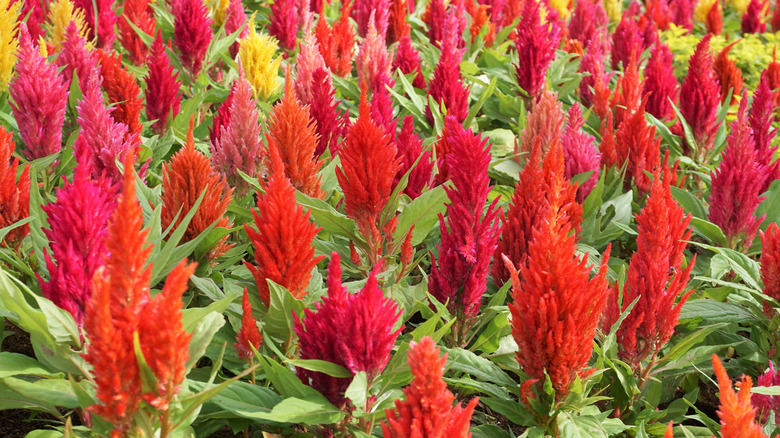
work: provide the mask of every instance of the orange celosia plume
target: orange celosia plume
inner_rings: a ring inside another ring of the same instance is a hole
[[[110,104],[115,104],[111,116],[116,122],[123,123],[128,127],[128,135],[140,135],[142,128],[139,119],[140,112],[143,106],[139,87],[134,77],[122,67],[120,55],[107,53],[102,50],[98,50],[103,81],[102,86],[106,90]]]
[[[15,147],[11,132],[7,132],[4,127],[0,126],[0,228],[5,228],[29,216],[29,199],[30,189],[29,164],[25,165],[19,178],[17,181],[17,172],[20,158],[10,159]],[[29,232],[29,225],[25,224],[10,231],[5,237],[4,242],[13,247],[17,247]]]
[[[720,391],[720,406],[718,412],[721,422],[720,438],[762,438],[766,437],[760,425],[755,422],[756,414],[756,408],[751,405],[751,390],[753,383],[751,378],[743,375],[738,383],[739,393],[734,392],[731,380],[717,355],[713,354],[712,360]]]
[[[241,327],[240,331],[237,335],[234,345],[240,358],[247,360],[253,356],[253,352],[251,347],[258,349],[262,341],[262,336],[257,326],[257,323],[252,314],[252,307],[249,300],[247,288],[245,286],[242,301],[242,310]]]

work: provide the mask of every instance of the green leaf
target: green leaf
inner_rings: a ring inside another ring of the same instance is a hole
[[[490,80],[490,82],[484,90],[477,101],[471,105],[470,109],[465,119],[464,118],[463,126],[467,128],[470,127],[477,114],[478,114],[484,104],[493,94],[496,88],[497,81],[497,77],[493,76]]]
[[[727,323],[720,323],[702,327],[675,343],[669,351],[657,362],[656,366],[660,368],[680,357],[688,351],[695,345],[704,340],[704,338],[716,330],[725,327]]]
[[[148,365],[140,345],[139,332],[134,330],[133,335],[133,344],[136,357],[140,371],[141,386],[144,393],[152,393],[156,392],[157,385],[157,381],[156,377],[151,369]]]
[[[354,375],[349,370],[337,364],[323,360],[311,359],[288,359],[284,361],[290,365],[312,371],[320,372],[333,377],[342,378],[350,378]]]
[[[186,365],[186,370],[191,370],[206,351],[214,336],[225,323],[225,318],[221,313],[211,312],[198,321],[195,325],[190,335],[192,335],[189,346],[189,356]]]
[[[354,375],[352,381],[345,392],[345,395],[358,410],[363,410],[366,405],[366,402],[368,398],[368,385],[367,374],[365,371],[361,371]]]
[[[210,401],[222,409],[241,417],[252,419],[254,414],[260,412],[268,413],[276,405],[283,399],[271,389],[241,381],[237,381],[232,384],[223,390]]]
[[[268,312],[265,323],[264,330],[274,338],[285,342],[293,338],[294,334],[293,329],[295,320],[294,315],[302,316],[304,307],[303,301],[297,299],[285,288],[277,284],[270,280],[267,280],[269,288],[270,300]]]
[[[321,395],[316,390],[303,384],[295,374],[287,368],[279,364],[267,357],[261,355],[259,358],[259,363],[266,375],[268,380],[277,392],[278,391],[283,397],[292,397],[303,398],[312,397],[316,395]]]
[[[345,215],[337,211],[331,206],[321,199],[310,197],[296,190],[296,201],[302,206],[309,209],[311,216],[317,225],[322,228],[324,232],[345,236],[353,240],[357,240],[355,224],[353,220],[349,218]]]
[[[308,425],[319,425],[332,424],[337,422],[344,418],[345,413],[327,401],[323,395],[318,394],[303,398],[297,398],[293,397],[284,399],[279,403],[275,405],[271,411],[267,413],[261,412],[252,413],[244,412],[244,416],[248,418],[254,418],[268,420],[283,423],[288,423]]]
[[[0,378],[20,375],[24,375],[44,377],[52,377],[63,376],[63,373],[54,373],[45,368],[35,359],[18,353],[6,352],[0,352]]]
[[[726,323],[736,323],[738,324],[756,322],[756,317],[746,308],[738,304],[730,302],[721,302],[710,299],[694,299],[686,301],[680,313],[680,321],[692,320],[700,317],[701,319],[709,324]]]
[[[29,381],[13,377],[7,377],[1,381],[10,389],[28,399],[42,403],[70,409],[80,407],[79,401],[74,392],[69,381],[65,379],[42,379],[34,381]]]
[[[447,365],[449,369],[455,370],[466,373],[473,377],[484,381],[493,383],[504,386],[515,386],[516,382],[505,372],[494,363],[487,359],[479,356],[468,350],[460,348],[445,349],[448,353],[448,358]]]
[[[393,238],[396,241],[400,241],[405,238],[410,228],[414,225],[414,229],[411,243],[413,246],[420,245],[430,231],[438,222],[438,215],[446,211],[446,203],[448,199],[446,192],[442,186],[438,186],[425,192],[408,204],[398,216],[398,222]]]

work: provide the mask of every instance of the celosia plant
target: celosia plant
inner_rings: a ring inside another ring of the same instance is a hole
[[[130,23],[134,25],[149,36],[154,35],[155,31],[156,23],[151,5],[149,0],[128,0],[123,3],[123,14],[119,19],[117,24],[120,32],[119,38],[122,46],[127,52],[131,61],[137,65],[141,65],[146,59],[149,52],[149,48],[141,39],[138,34]]]
[[[48,21],[45,26],[47,40],[47,44],[51,49],[52,52],[57,53],[62,49],[62,45],[65,39],[66,30],[72,20],[75,24],[79,35],[86,40],[88,30],[85,21],[83,10],[75,8],[74,4],[69,0],[57,0],[49,5]],[[32,4],[37,2],[28,2]]]
[[[736,61],[729,59],[728,53],[733,47],[735,43],[731,43],[719,52],[713,63],[713,69],[718,79],[721,90],[721,102],[725,104],[730,91],[731,93],[731,98],[728,104],[732,105],[736,103],[738,96],[742,94],[743,80],[741,72],[737,67]]]
[[[76,7],[83,10],[85,15],[85,21],[88,31],[87,38],[96,42],[97,47],[103,49],[111,49],[115,38],[115,26],[119,18],[116,14],[114,0],[75,0],[74,3]]]
[[[93,68],[97,65],[96,55],[91,50],[91,46],[86,43],[85,39],[81,34],[75,22],[71,21],[66,27],[61,51],[56,58],[56,62],[59,67],[64,67],[61,73],[65,79],[66,86],[70,86],[75,74],[78,79],[78,83],[82,89],[86,88],[88,80]]]
[[[18,28],[17,20],[21,7],[20,2],[11,3],[10,0],[0,0],[0,90],[6,90],[8,87],[17,58],[16,54],[19,47],[19,41],[17,40]]]
[[[152,129],[156,134],[161,135],[165,132],[169,119],[175,118],[179,111],[182,97],[180,91],[181,83],[178,79],[178,72],[175,72],[165,51],[166,47],[163,42],[159,31],[152,45],[150,56],[148,60],[149,72],[145,80],[146,113],[148,120],[156,120],[152,125]]]
[[[541,94],[538,99],[533,102],[529,112],[526,116],[525,126],[521,134],[520,143],[516,151],[521,154],[514,157],[516,161],[521,162],[525,161],[527,156],[536,145],[538,141],[543,154],[557,141],[563,137],[565,117],[561,103],[557,99],[557,93],[545,89]]]
[[[4,127],[0,126],[0,228],[8,227],[29,216],[29,200],[30,188],[29,165],[25,164],[20,175],[17,180],[19,158],[10,159],[15,147],[11,132],[7,132]],[[29,225],[25,224],[12,230],[2,239],[2,243],[13,248],[17,248],[29,233]]]
[[[762,75],[759,85],[755,92],[749,116],[749,123],[752,130],[756,151],[756,159],[765,179],[758,193],[764,193],[773,181],[780,178],[780,162],[774,158],[777,150],[777,146],[772,146],[772,140],[776,135],[777,131],[772,128],[772,123],[775,118],[773,105],[774,95],[770,88],[767,75]]]
[[[542,18],[539,0],[526,0],[524,4],[522,19],[518,27],[515,42],[520,61],[515,67],[518,86],[525,92],[530,100],[536,99],[545,87],[547,70],[561,41],[561,25],[555,12],[547,10],[546,16]]]
[[[354,49],[354,44],[356,33],[349,18],[354,3],[350,2],[343,9],[340,17],[333,23],[332,27],[328,25],[324,15],[320,14],[315,31],[320,46],[320,50],[326,65],[333,73],[343,77],[348,76],[352,69],[352,60]]]
[[[251,360],[254,356],[251,348],[258,349],[262,341],[262,335],[258,329],[257,322],[253,316],[251,304],[249,300],[247,288],[244,288],[242,303],[241,328],[236,337],[235,347],[239,357],[245,360]]]
[[[117,123],[121,123],[127,126],[129,136],[135,135],[140,136],[142,128],[139,118],[142,107],[142,100],[140,96],[140,89],[134,77],[122,67],[121,60],[118,55],[111,55],[99,49],[97,52],[101,68],[102,80],[102,85],[108,97],[108,103],[113,109],[111,116]]]
[[[766,423],[771,415],[780,412],[780,396],[775,396],[753,393],[751,397],[751,402],[757,411],[757,419],[762,423]],[[768,387],[780,385],[780,374],[775,370],[774,365],[770,359],[768,371],[766,371],[757,378],[756,387]]]
[[[679,83],[674,75],[673,58],[668,46],[658,41],[651,51],[651,56],[645,69],[645,77],[643,91],[644,94],[649,94],[647,98],[646,111],[661,120],[670,120],[674,118],[675,114],[672,105],[677,105],[679,97]]]
[[[186,69],[193,79],[199,76],[205,58],[206,52],[212,39],[212,32],[210,27],[213,21],[208,14],[208,9],[202,0],[172,0],[171,5],[171,11],[174,17],[174,43],[180,53],[182,66]]]
[[[445,106],[447,115],[455,116],[460,123],[464,120],[468,112],[469,87],[465,84],[461,76],[460,67],[464,51],[457,46],[458,35],[456,31],[457,27],[453,21],[455,16],[451,13],[448,17],[449,24],[443,36],[441,56],[429,84],[428,93],[437,104]],[[426,116],[429,122],[433,123],[433,116],[430,108],[426,106]]]
[[[238,55],[240,59],[247,78],[252,87],[255,99],[266,100],[279,88],[278,73],[281,57],[273,58],[276,51],[276,42],[266,34],[258,34],[255,30],[254,15],[248,24],[250,32],[245,38],[241,39]]]
[[[691,58],[688,73],[680,89],[680,112],[690,126],[698,149],[698,158],[703,159],[714,146],[715,136],[720,125],[717,119],[718,106],[720,99],[720,87],[712,65],[712,56],[709,52],[709,43],[712,35],[707,34],[699,43],[694,54]]]
[[[718,411],[721,426],[720,433],[721,438],[765,438],[766,436],[763,432],[761,426],[755,423],[756,409],[751,403],[751,390],[753,383],[751,378],[743,375],[738,383],[739,393],[734,392],[731,380],[717,355],[713,354],[712,361],[720,392],[720,405]]]
[[[268,27],[269,34],[276,39],[279,43],[280,48],[290,51],[294,50],[296,46],[298,29],[298,17],[295,0],[276,0],[271,6],[270,23]],[[254,21],[252,21],[252,27],[249,29],[254,29]]]
[[[780,302],[780,228],[775,222],[769,225],[766,231],[760,233],[762,243],[761,268],[761,277],[763,284],[763,292],[768,296]],[[766,301],[764,307],[766,313],[771,314],[775,313]]]
[[[596,185],[600,172],[599,167],[602,156],[594,144],[595,138],[581,130],[584,124],[579,104],[574,103],[569,110],[565,131],[561,142],[563,147],[565,166],[565,176],[568,180],[581,173],[592,172],[590,176],[578,189],[577,200],[582,203]]]
[[[348,113],[342,113],[338,109],[330,71],[323,68],[318,68],[312,74],[311,90],[312,98],[309,104],[310,115],[316,125],[317,145],[314,156],[320,157],[327,149],[331,155],[335,157],[340,139],[344,134],[349,120]]]

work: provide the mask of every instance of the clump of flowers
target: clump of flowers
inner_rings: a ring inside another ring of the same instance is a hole
[[[254,14],[248,26],[251,31],[247,36],[240,40],[240,45],[238,54],[247,78],[252,87],[255,99],[266,100],[279,88],[278,73],[281,57],[273,58],[277,48],[274,39],[264,34],[259,34],[255,31]]]
[[[140,88],[132,75],[122,67],[121,59],[118,54],[111,55],[101,50],[97,51],[100,62],[103,87],[106,91],[108,102],[112,107],[111,117],[117,122],[126,125],[128,130],[128,135],[140,135],[142,130],[139,118],[142,105],[142,100],[140,96]]]
[[[654,46],[651,52],[651,56],[646,67],[643,94],[648,95],[647,100],[646,111],[661,120],[672,120],[675,116],[674,110],[672,104],[677,105],[679,97],[679,84],[674,74],[673,61],[673,57],[667,45],[658,41]]]
[[[293,51],[296,45],[298,28],[298,17],[296,0],[277,0],[271,6],[270,22],[268,28],[269,34],[277,40],[281,48],[289,51]],[[254,30],[254,25],[250,28]]]
[[[120,41],[132,62],[137,65],[141,64],[146,60],[149,49],[136,32],[131,23],[148,35],[152,36],[155,32],[156,23],[152,9],[150,4],[150,0],[127,0],[123,2],[123,14],[117,22],[120,34]]]
[[[770,414],[780,412],[780,396],[771,396],[754,393],[751,397],[751,404],[756,407],[758,418],[761,423],[765,423],[768,421]],[[774,368],[772,361],[769,361],[769,366],[768,370],[759,376],[756,383],[756,387],[768,387],[780,385],[780,374]]]
[[[761,278],[764,286],[763,293],[776,300],[780,301],[780,227],[775,223],[771,223],[765,232],[760,232],[762,242],[761,269]],[[764,305],[765,313],[770,314],[774,313],[769,304],[765,302]]]
[[[88,30],[86,26],[83,9],[76,9],[72,1],[68,0],[58,0],[50,3],[49,7],[48,20],[45,26],[47,44],[53,53],[59,52],[65,39],[66,30],[72,20],[76,26],[77,32],[79,36],[86,40]],[[32,31],[31,33],[32,38],[37,38]],[[28,2],[32,4],[38,2]]]
[[[349,18],[354,3],[350,2],[342,8],[342,13],[332,26],[328,25],[324,15],[320,14],[315,30],[321,53],[328,68],[338,76],[345,77],[349,75],[352,69],[352,59],[354,52],[354,44],[356,32]]]

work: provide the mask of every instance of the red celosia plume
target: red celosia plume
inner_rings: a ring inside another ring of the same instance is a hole
[[[712,57],[709,51],[710,33],[702,38],[690,60],[688,74],[680,89],[680,112],[690,126],[699,151],[700,157],[704,157],[713,148],[716,134],[720,124],[717,120],[718,105],[720,100],[720,88],[717,77],[712,67]]]
[[[658,42],[654,46],[651,52],[651,56],[645,69],[645,76],[644,85],[642,93],[648,95],[647,100],[646,111],[661,120],[671,120],[676,116],[672,104],[677,105],[679,97],[679,83],[674,75],[673,58],[668,46],[664,43]]]
[[[5,228],[29,216],[29,203],[30,187],[29,164],[24,165],[21,175],[17,178],[19,158],[10,159],[15,147],[11,132],[7,132],[4,127],[0,126],[0,228]],[[3,239],[3,243],[14,248],[19,246],[24,238],[29,232],[29,225],[25,224],[10,231]]]
[[[562,36],[561,25],[556,13],[548,8],[548,13],[543,21],[540,15],[540,0],[525,0],[522,19],[516,31],[515,44],[520,60],[515,66],[517,82],[520,88],[525,91],[531,100],[538,97],[545,85],[547,70],[555,55],[555,50],[559,47]]]
[[[171,0],[171,11],[174,17],[174,43],[180,53],[182,65],[194,79],[198,76],[205,58],[206,52],[213,36],[211,28],[213,21],[210,17],[206,4],[201,0]]]
[[[102,79],[102,85],[108,95],[108,103],[114,108],[110,116],[117,122],[126,125],[128,129],[126,136],[136,136],[141,134],[142,127],[139,120],[140,113],[142,106],[142,100],[140,96],[140,89],[134,77],[122,67],[121,58],[118,54],[111,54],[98,49],[97,53],[100,61]]]
[[[763,292],[776,300],[780,301],[780,228],[777,223],[771,223],[765,232],[760,232],[762,242],[761,267],[761,277],[764,287]]]
[[[152,129],[156,134],[161,135],[165,132],[169,120],[174,119],[179,112],[182,95],[180,91],[181,83],[178,79],[178,72],[175,72],[166,52],[166,46],[162,42],[161,32],[158,32],[151,49],[150,55],[148,60],[149,72],[145,80],[146,88],[145,92],[146,102],[146,112],[148,120],[157,120],[152,124]]]
[[[241,329],[237,335],[234,345],[240,358],[247,360],[253,357],[252,346],[257,350],[262,342],[262,335],[257,327],[257,323],[252,314],[252,307],[249,300],[247,288],[244,288],[242,303]]]
[[[713,354],[712,358],[713,366],[717,379],[720,392],[720,404],[718,412],[721,426],[720,433],[721,438],[766,438],[760,425],[755,422],[757,412],[751,403],[751,390],[753,383],[751,378],[743,375],[737,385],[739,392],[734,391],[731,380],[717,355]]]
[[[154,35],[156,23],[153,11],[148,0],[126,0],[122,3],[123,9],[123,14],[117,22],[120,34],[120,42],[128,55],[132,63],[139,65],[143,64],[147,57],[149,50],[130,23],[134,24],[138,28],[149,36]]]

